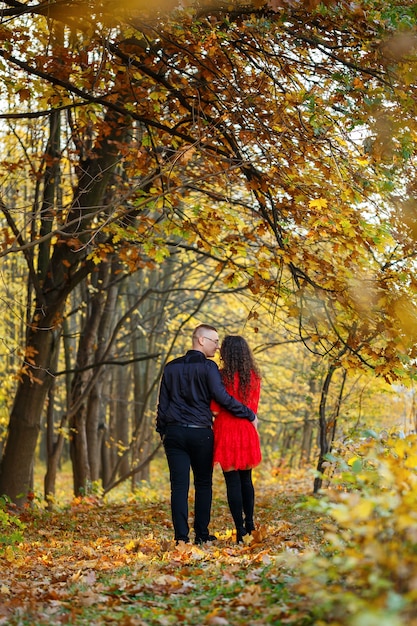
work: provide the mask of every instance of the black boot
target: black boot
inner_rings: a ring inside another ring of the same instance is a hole
[[[250,534],[251,534],[251,532],[255,530],[255,526],[253,520],[247,520],[246,518],[245,523],[245,528],[247,533]]]
[[[199,545],[213,542],[217,540],[217,537],[214,535],[208,534],[204,536],[197,536],[196,535],[194,544]]]
[[[236,541],[239,545],[239,543],[243,543],[243,537],[247,535],[248,534],[247,530],[243,527],[238,527],[236,530]]]

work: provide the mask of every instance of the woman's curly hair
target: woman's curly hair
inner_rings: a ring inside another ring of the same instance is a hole
[[[238,373],[240,394],[243,399],[247,398],[250,390],[251,372],[253,372],[261,379],[259,370],[247,341],[242,336],[236,335],[228,335],[223,339],[220,350],[220,354],[222,362],[221,374],[223,381],[226,385],[233,385],[235,374]]]

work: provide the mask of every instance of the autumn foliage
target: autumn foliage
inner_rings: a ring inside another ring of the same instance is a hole
[[[395,625],[416,624],[415,605],[417,598],[417,436],[413,434],[406,437],[393,433],[370,433],[367,440],[341,449],[339,454],[329,457],[329,468],[333,470],[332,487],[323,497],[310,503],[312,510],[325,516],[319,520],[325,531],[323,546],[318,553],[303,555],[299,578],[293,590],[304,596],[319,623],[361,625],[378,623]]]

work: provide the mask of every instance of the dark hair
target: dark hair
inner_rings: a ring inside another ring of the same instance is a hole
[[[236,335],[228,335],[223,339],[220,350],[220,354],[222,361],[222,367],[221,372],[223,380],[226,385],[232,385],[236,372],[238,373],[239,383],[239,391],[243,399],[247,398],[249,392],[251,379],[251,372],[254,372],[257,377],[260,378],[260,373],[250,348],[247,342],[242,336]]]

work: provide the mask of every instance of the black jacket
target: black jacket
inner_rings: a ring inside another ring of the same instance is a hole
[[[156,430],[163,437],[167,424],[191,424],[208,427],[212,425],[212,414],[210,408],[210,403],[212,399],[237,417],[244,418],[253,421],[256,417],[253,411],[238,401],[226,392],[217,364],[206,357],[201,351],[189,350],[185,355],[175,359],[165,366],[160,386],[156,425]]]

